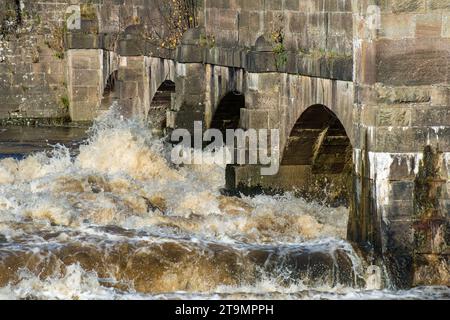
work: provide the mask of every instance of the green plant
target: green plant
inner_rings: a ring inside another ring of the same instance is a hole
[[[284,68],[288,60],[288,53],[285,47],[284,42],[284,35],[282,30],[280,29],[279,29],[271,33],[272,40],[274,43],[273,51],[275,55],[275,63],[276,67],[278,70]]]
[[[156,43],[159,47],[167,49],[175,49],[179,44],[183,35],[188,29],[198,27],[198,15],[199,5],[197,0],[173,0],[169,1],[165,0],[154,0],[157,13],[153,13],[151,14],[158,17],[145,26],[144,36],[148,39]]]
[[[55,52],[54,56],[59,59],[64,59],[65,53],[65,35],[67,31],[67,26],[64,22],[59,24],[50,24],[49,27],[50,31],[50,35],[44,42],[47,46]]]
[[[95,6],[91,3],[81,4],[81,17],[86,20],[96,20],[97,18],[97,11]]]
[[[214,48],[216,44],[215,37],[212,35],[203,35],[203,33],[200,37],[199,44],[201,47],[205,47]]]
[[[31,55],[32,63],[39,63],[40,59],[40,54],[41,50],[39,46],[36,46],[38,47],[32,49]]]
[[[277,44],[276,44],[273,50],[273,51],[275,55],[275,61],[276,67],[278,70],[284,68],[288,60],[288,54],[286,49],[283,43],[279,43]]]
[[[63,60],[65,56],[65,53],[61,51],[62,52],[55,52],[54,57],[56,57],[58,59]]]
[[[299,54],[302,55],[308,55],[310,54],[309,50],[302,48],[299,49]]]
[[[62,108],[65,108],[63,109],[68,110],[70,106],[70,102],[68,97],[67,95],[63,95],[62,97],[61,95],[60,101]]]
[[[4,10],[1,15],[0,24],[0,35],[4,38],[9,38],[12,34],[17,36],[17,32],[19,28],[22,23],[22,18],[20,8],[20,3],[19,5],[15,2],[7,2],[4,8],[1,8]]]

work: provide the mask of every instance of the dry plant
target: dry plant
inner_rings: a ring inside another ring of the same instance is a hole
[[[190,28],[196,27],[198,23],[197,18],[197,13],[198,7],[197,0],[157,0],[155,4],[157,12],[154,18],[145,25],[145,37],[148,39],[153,41],[162,48],[173,49],[179,44],[184,33]]]

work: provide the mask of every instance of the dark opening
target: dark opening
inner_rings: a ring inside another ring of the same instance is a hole
[[[169,80],[165,80],[161,85],[154,96],[150,106],[148,117],[148,122],[150,127],[154,132],[158,133],[162,133],[166,130],[167,124],[167,111],[170,110],[171,105],[172,101],[172,97],[176,90],[175,82]]]
[[[109,95],[114,92],[115,92],[117,79],[118,77],[118,71],[114,71],[109,77],[105,86],[104,92],[103,96],[105,97]]]
[[[230,92],[222,99],[217,109],[214,114],[210,127],[221,131],[225,135],[227,129],[235,129],[239,128],[240,120],[240,113],[242,108],[245,108],[245,96],[238,92]]]
[[[118,71],[115,71],[111,73],[111,74],[108,78],[104,89],[102,102],[101,107],[102,110],[107,110],[112,106],[113,102],[119,99],[118,93],[116,89],[116,87],[118,76]]]
[[[15,21],[18,26],[22,24],[22,13],[20,0],[15,0],[15,5],[16,17],[16,21]]]
[[[314,195],[315,198],[322,200],[328,199],[331,203],[342,204],[349,204],[349,191],[353,166],[352,161],[352,146],[344,127],[335,114],[329,109],[322,105],[316,105],[309,108],[304,112],[295,125],[291,133],[284,151],[283,156],[282,165],[288,166],[293,165],[309,166],[311,172],[310,183],[307,190],[302,191],[308,195]]]

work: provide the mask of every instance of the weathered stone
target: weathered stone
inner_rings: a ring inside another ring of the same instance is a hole
[[[425,272],[440,272],[446,249],[443,239],[448,237],[447,219],[449,194],[450,112],[449,82],[450,78],[450,24],[448,0],[403,0],[379,1],[379,10],[369,1],[226,0],[202,2],[198,20],[199,27],[186,31],[178,45],[162,46],[146,32],[154,29],[163,39],[168,33],[163,24],[154,27],[151,21],[161,21],[153,1],[95,1],[96,9],[93,13],[83,4],[82,30],[69,32],[65,37],[66,53],[58,41],[51,42],[47,34],[33,34],[0,41],[0,117],[59,115],[55,101],[68,101],[72,120],[91,120],[114,100],[118,101],[125,116],[137,116],[151,121],[153,116],[164,118],[165,109],[152,112],[152,102],[165,81],[175,83],[175,92],[166,96],[167,127],[192,129],[193,121],[202,121],[205,128],[219,119],[222,124],[247,129],[280,129],[280,145],[284,165],[277,176],[261,177],[258,166],[228,168],[230,186],[237,188],[290,189],[296,185],[304,190],[314,186],[319,196],[332,184],[335,199],[352,189],[354,205],[351,215],[349,238],[364,247],[370,243],[376,253],[385,256],[390,273],[398,277],[401,284],[422,283],[442,284],[445,277],[431,276],[423,280]],[[37,5],[44,21],[61,21],[67,2],[40,1]],[[430,156],[422,151],[426,146],[436,148],[436,161],[428,159],[420,166],[421,158]],[[237,96],[224,112],[218,106],[230,94]],[[347,157],[353,147],[354,163]],[[247,149],[247,155],[257,149]]]

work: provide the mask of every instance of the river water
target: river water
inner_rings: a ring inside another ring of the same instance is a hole
[[[151,137],[149,131],[138,122],[122,119],[111,112],[96,122],[86,134],[83,128],[0,128],[0,299],[324,299],[450,299],[450,289],[441,287],[425,287],[404,291],[388,288],[377,290],[381,280],[368,276],[368,267],[345,239],[348,215],[347,208],[331,208],[286,194],[281,196],[230,197],[221,194],[224,183],[224,168],[219,166],[197,166],[175,167],[169,163],[169,151],[162,141]]]

